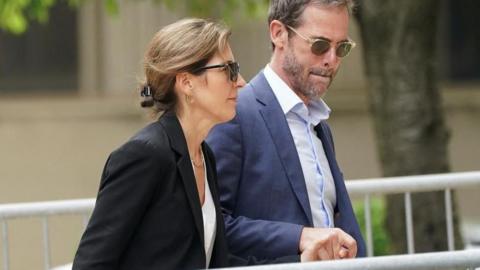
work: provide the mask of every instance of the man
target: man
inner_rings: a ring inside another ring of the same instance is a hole
[[[357,241],[358,256],[365,256],[365,246],[345,186],[343,176],[336,162],[332,137],[329,127],[325,121],[329,116],[330,110],[321,98],[325,94],[339,67],[342,58],[355,46],[348,38],[349,16],[354,0],[271,0],[269,14],[269,28],[273,51],[270,63],[239,93],[236,117],[230,122],[219,126],[212,131],[207,140],[216,157],[221,200],[225,218],[226,232],[231,252],[244,257],[251,255],[261,258],[272,258],[301,253],[309,242],[330,235],[343,241],[344,231]],[[330,256],[334,259],[343,256]]]

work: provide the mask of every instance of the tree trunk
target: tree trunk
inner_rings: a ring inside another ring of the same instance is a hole
[[[360,27],[368,81],[370,105],[375,125],[380,160],[384,176],[413,175],[448,172],[449,166],[447,148],[449,137],[448,131],[445,125],[441,99],[437,85],[435,65],[436,55],[436,35],[440,1],[432,0],[362,0],[356,14]],[[439,251],[447,249],[447,239],[444,196],[442,192],[412,193],[415,252]],[[404,203],[403,195],[387,196],[387,228],[395,253],[405,253],[407,249],[406,238]],[[455,214],[454,218],[456,247],[462,246],[458,225],[458,220]]]

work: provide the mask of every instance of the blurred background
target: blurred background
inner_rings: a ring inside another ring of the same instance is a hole
[[[33,22],[21,36],[0,30],[0,203],[24,202],[95,197],[97,191],[101,172],[108,154],[152,119],[139,105],[137,81],[140,77],[143,54],[150,39],[161,27],[185,16],[187,12],[180,8],[172,11],[161,4],[150,1],[118,1],[118,14],[109,16],[103,1],[87,1],[78,8],[71,8],[61,0],[51,8],[48,24]],[[451,136],[448,148],[451,172],[479,170],[480,142],[480,24],[477,18],[479,9],[460,8],[465,1],[442,0],[437,40],[438,50],[438,80],[446,122]],[[382,171],[376,148],[376,138],[369,105],[368,85],[365,73],[361,38],[356,20],[352,20],[351,36],[358,46],[344,62],[325,100],[333,110],[329,121],[335,138],[337,159],[347,179],[382,177]],[[269,61],[270,47],[266,20],[263,16],[235,20],[235,16],[229,22],[233,31],[231,42],[236,59],[240,62],[242,75],[249,81]],[[40,269],[43,264],[41,221],[27,219],[9,221],[10,260],[11,269]],[[71,262],[82,232],[82,222],[79,217],[55,217],[51,222],[52,266]],[[457,191],[457,203],[464,237],[477,233],[480,222],[480,188]]]

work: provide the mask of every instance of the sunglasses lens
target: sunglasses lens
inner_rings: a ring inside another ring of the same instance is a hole
[[[229,77],[232,82],[236,82],[238,78],[239,70],[239,64],[236,62],[230,62],[229,64],[228,62],[229,73]]]
[[[340,44],[339,45],[336,50],[336,55],[339,57],[344,57],[348,55],[352,48],[352,43],[349,42],[345,42]]]
[[[330,43],[328,41],[319,39],[320,40],[316,40],[313,44],[312,42],[311,49],[312,53],[313,53],[317,55],[321,55],[328,51],[330,47]]]

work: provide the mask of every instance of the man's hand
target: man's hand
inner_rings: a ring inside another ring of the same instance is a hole
[[[319,260],[344,259],[345,258],[355,258],[357,251],[356,240],[342,230],[337,228],[303,228],[300,240],[299,249],[301,253],[301,261],[303,262]]]

